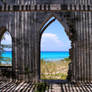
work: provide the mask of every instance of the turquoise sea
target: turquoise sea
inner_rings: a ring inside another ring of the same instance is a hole
[[[65,58],[68,58],[69,56],[69,52],[61,51],[63,52],[54,52],[48,51],[50,52],[43,51],[45,52],[41,52],[41,57],[40,58],[45,60],[48,61],[52,61],[61,60]],[[5,57],[9,57],[11,60],[11,61],[4,61],[0,60],[1,62],[5,64],[6,63],[11,64],[12,61],[12,53],[11,51],[6,51],[2,53],[2,57],[4,58]]]
[[[4,64],[11,64],[12,62],[12,52],[10,51],[4,51],[3,53],[2,51],[1,58],[2,56],[4,60],[6,56],[7,57],[11,59],[11,61],[5,61],[1,59],[0,62]]]
[[[65,58],[68,58],[69,56],[69,52],[65,51],[60,51],[62,52],[58,51],[60,52],[54,51],[55,52],[51,51],[47,52],[43,51],[45,52],[41,52],[41,59],[43,59],[47,61],[51,61],[62,60]]]

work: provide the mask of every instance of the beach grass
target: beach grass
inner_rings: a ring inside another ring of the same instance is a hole
[[[7,64],[0,63],[0,66],[12,66],[12,65],[7,63]]]
[[[0,57],[0,66],[13,66],[9,63],[11,63],[12,59],[8,57]],[[1,62],[4,61],[4,63]]]
[[[60,60],[52,62],[50,61],[46,61],[42,59],[41,62],[41,79],[60,79],[65,80],[67,77],[68,70],[68,66],[71,61],[69,58],[65,58],[64,60]]]

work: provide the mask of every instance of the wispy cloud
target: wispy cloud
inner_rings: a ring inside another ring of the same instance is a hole
[[[7,44],[5,45],[9,44],[13,44],[12,43],[11,35],[9,34],[4,34],[4,38],[6,38],[2,40],[1,43],[2,44]]]
[[[57,49],[63,47],[63,42],[59,39],[57,35],[52,33],[44,33],[42,36],[41,45],[41,49],[43,52],[43,50],[48,51],[59,50]]]

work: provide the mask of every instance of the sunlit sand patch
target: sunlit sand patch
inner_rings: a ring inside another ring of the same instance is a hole
[[[64,60],[62,60],[54,62],[49,61],[47,62],[43,60],[41,60],[41,79],[59,79],[63,80],[61,79],[65,80],[67,77],[68,70],[68,66],[70,62],[70,59],[66,61]]]

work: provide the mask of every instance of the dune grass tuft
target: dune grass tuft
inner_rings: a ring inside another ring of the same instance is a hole
[[[65,60],[53,61],[55,62],[47,61],[46,61],[42,59],[41,62],[41,79],[61,79],[65,80],[67,78],[68,66],[71,60],[68,58],[63,59]]]

